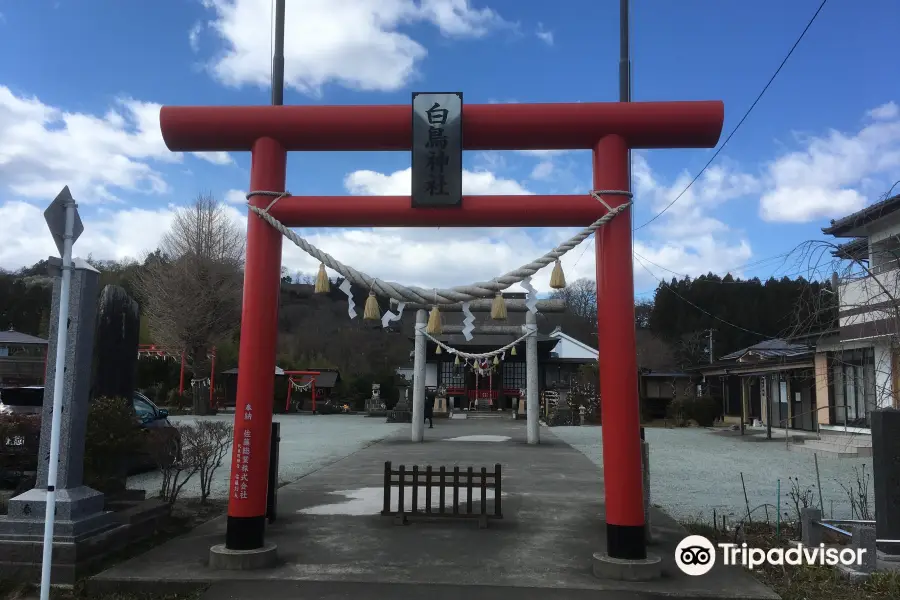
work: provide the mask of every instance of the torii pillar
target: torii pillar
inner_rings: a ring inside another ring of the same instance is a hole
[[[592,149],[595,189],[628,191],[627,153],[629,149],[682,148],[711,148],[718,142],[724,119],[724,105],[720,101],[579,103],[465,105],[463,135],[466,150],[542,150]],[[286,151],[410,151],[412,136],[412,108],[408,105],[375,106],[255,106],[163,107],[160,116],[161,132],[169,150],[183,152],[218,151],[251,151],[252,157],[250,192],[280,192],[285,189]],[[619,214],[596,233],[600,388],[602,399],[605,507],[608,557],[620,561],[641,561],[647,559],[641,469],[641,450],[633,310],[634,294],[631,242],[631,209]],[[272,554],[274,549],[265,544],[266,495],[280,281],[281,235],[256,214],[249,215],[235,429],[225,550],[233,552]],[[604,215],[607,209],[590,194],[541,196],[466,196],[460,207],[415,209],[409,196],[367,197],[290,196],[280,198],[268,213],[287,227],[583,227]],[[271,195],[253,195],[250,203],[265,209],[273,199]],[[612,207],[625,200],[621,194],[604,197]]]

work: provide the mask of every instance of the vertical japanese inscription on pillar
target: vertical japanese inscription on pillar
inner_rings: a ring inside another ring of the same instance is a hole
[[[252,407],[249,403],[245,405],[244,412],[243,427],[241,430],[241,434],[238,438],[238,451],[236,455],[236,463],[232,471],[232,497],[236,500],[247,500],[249,495],[251,444],[251,429],[253,414]]]
[[[412,94],[412,187],[411,202],[413,208],[442,207],[459,207],[462,202],[462,120],[463,104],[462,93],[417,93]]]

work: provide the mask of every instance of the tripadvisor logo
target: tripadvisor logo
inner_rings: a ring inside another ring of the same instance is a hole
[[[865,549],[855,548],[827,548],[823,543],[812,547],[799,544],[795,547],[766,549],[750,547],[745,543],[720,543],[715,545],[705,537],[696,535],[685,537],[675,549],[675,561],[680,570],[688,575],[697,576],[708,573],[716,563],[717,547],[721,550],[723,565],[741,565],[751,570],[762,565],[810,565],[833,566],[839,565],[857,566],[862,564]]]

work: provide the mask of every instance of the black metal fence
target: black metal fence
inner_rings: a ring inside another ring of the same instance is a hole
[[[397,524],[404,524],[411,518],[447,518],[478,519],[480,528],[487,527],[488,519],[502,519],[501,501],[502,491],[501,465],[496,463],[491,473],[483,466],[479,472],[470,467],[463,471],[457,466],[450,470],[443,466],[438,469],[428,466],[423,471],[416,465],[410,471],[402,464],[394,471],[391,461],[386,461],[384,471],[384,495],[382,515],[395,517]],[[411,506],[408,511],[405,506],[406,487],[411,487]],[[392,507],[392,488],[397,490],[396,511]],[[424,506],[419,506],[420,488],[424,488]],[[488,490],[493,490],[492,509],[489,511]],[[478,502],[473,501],[474,489],[480,490]],[[435,492],[438,496],[437,508],[432,505]],[[464,502],[465,510],[460,509]],[[464,500],[460,497],[464,493]]]

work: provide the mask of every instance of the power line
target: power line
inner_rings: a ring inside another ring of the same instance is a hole
[[[639,257],[638,262],[652,277],[658,281],[677,297],[689,305],[717,321],[734,328],[760,337],[766,339],[774,339],[769,335],[760,333],[743,327],[721,318],[715,315],[695,304],[678,293],[670,286],[656,276],[644,263]]]
[[[727,144],[746,120],[773,82],[806,34],[828,1],[823,0],[791,48],[774,73],[738,123],[715,152],[705,165],[689,183],[674,199],[652,218],[638,227],[634,231],[639,230],[656,220],[677,202],[692,186],[715,160]]]

